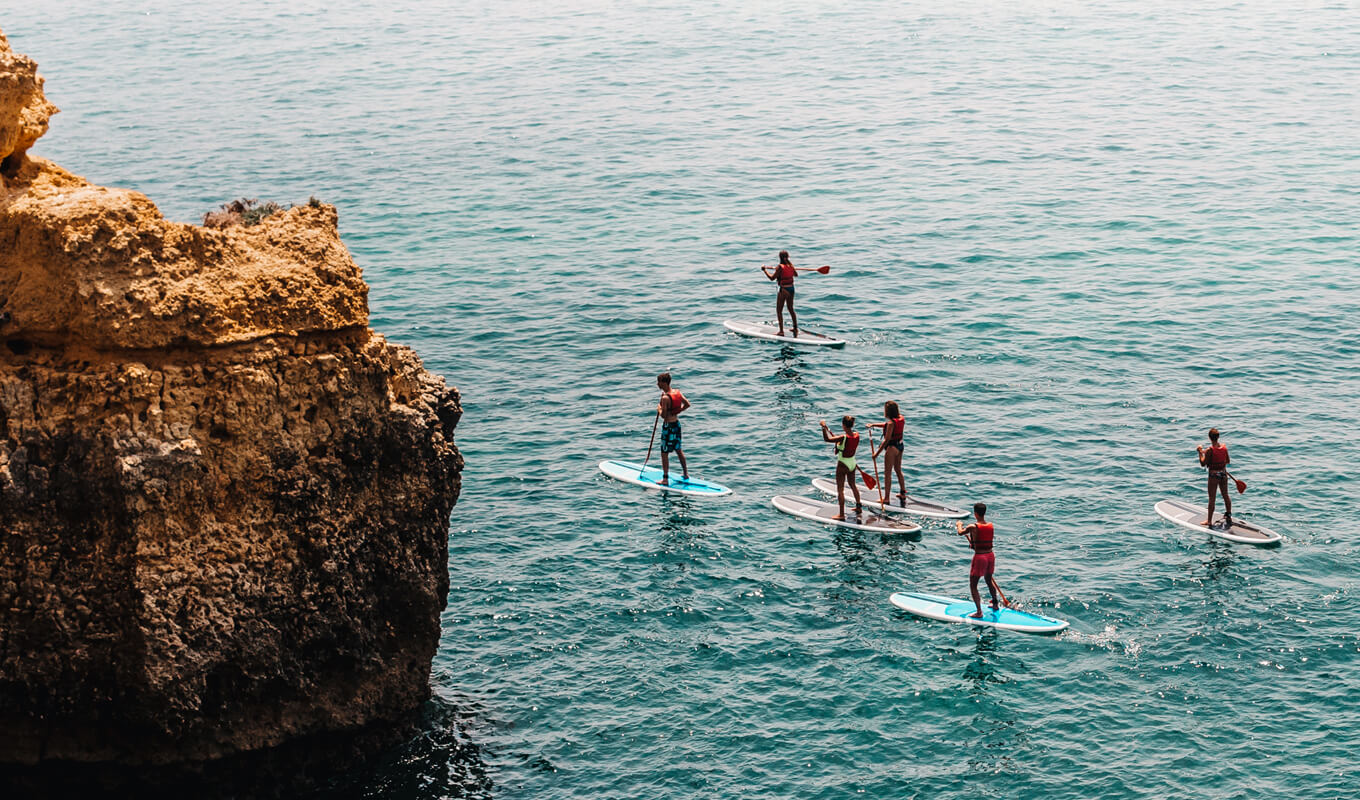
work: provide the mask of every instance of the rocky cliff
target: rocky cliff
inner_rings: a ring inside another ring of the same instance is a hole
[[[0,33],[0,762],[174,764],[258,751],[301,737],[359,731],[400,719],[423,702],[447,593],[447,532],[462,465],[452,437],[461,412],[457,392],[423,369],[417,356],[367,329],[367,287],[338,235],[335,209],[320,203],[272,215],[255,227],[204,228],[165,220],[147,196],[95,185],[27,152],[54,113],[31,60],[13,53]]]

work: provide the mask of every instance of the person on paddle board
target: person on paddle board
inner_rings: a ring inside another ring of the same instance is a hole
[[[991,599],[990,607],[994,610],[999,609],[998,598],[1005,602],[993,577],[995,562],[993,548],[994,528],[993,524],[985,521],[986,504],[978,501],[974,506],[975,522],[965,528],[961,521],[956,521],[956,529],[960,535],[964,535],[974,553],[970,565],[970,592],[976,606],[976,613],[969,616],[980,619],[983,615],[978,584],[979,578],[985,578]]]
[[[1208,433],[1211,444],[1207,450],[1201,445],[1196,446],[1200,465],[1208,469],[1208,510],[1206,518],[1201,524],[1207,527],[1212,524],[1216,503],[1216,493],[1221,490],[1225,506],[1224,521],[1224,529],[1232,528],[1231,501],[1228,486],[1228,476],[1227,467],[1230,462],[1227,446],[1219,442],[1220,432],[1215,428],[1211,428]]]
[[[882,428],[884,432],[883,442],[874,453],[875,457],[884,453],[883,497],[890,497],[894,472],[896,473],[901,491],[897,494],[902,506],[906,504],[905,480],[901,465],[904,447],[903,440],[905,421],[899,411],[898,403],[889,400],[884,407],[885,422],[868,424],[868,428]]]
[[[786,305],[792,322],[793,336],[797,337],[799,332],[794,305],[794,282],[797,270],[790,261],[788,251],[782,249],[779,254],[779,264],[772,269],[768,267],[762,266],[762,270],[771,281],[777,281],[778,287],[776,302],[778,322],[778,336],[785,336],[783,312]]]
[[[848,480],[854,496],[857,516],[862,514],[861,496],[855,478],[857,465],[854,457],[860,440],[860,435],[854,431],[855,417],[846,414],[842,419],[843,434],[833,436],[825,420],[820,421],[824,441],[834,445],[837,458],[836,477],[839,514],[831,518],[839,521],[845,519],[845,498],[844,494],[845,484]]]
[[[661,456],[663,473],[663,478],[656,483],[660,485],[669,485],[669,453],[674,452],[680,460],[684,480],[688,481],[687,463],[682,448],[682,435],[678,415],[691,405],[681,392],[671,388],[671,375],[667,372],[657,376],[657,386],[663,392],[656,411],[662,418]]]

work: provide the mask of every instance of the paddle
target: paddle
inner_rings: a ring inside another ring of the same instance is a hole
[[[658,410],[654,419],[654,424],[650,440],[646,458],[644,460],[642,469],[639,473],[639,479],[641,479],[644,473],[652,451],[656,431],[661,415],[659,410]]]
[[[807,267],[803,268],[795,267],[795,271],[814,271],[820,274],[829,274],[830,268],[829,264],[818,267]],[[761,268],[763,270],[767,269],[767,265],[762,265]]]
[[[879,472],[877,464],[877,454],[874,448],[872,434],[872,426],[865,426],[868,433],[871,457],[874,467],[874,474],[876,481],[879,477]],[[880,504],[885,510],[887,507],[886,497],[880,489],[879,494]],[[872,485],[870,489],[874,488]]]
[[[1241,494],[1245,492],[1247,488],[1246,482],[1235,478],[1235,477],[1225,471],[1225,474],[1234,481],[1238,493]]]
[[[1012,604],[1011,604],[1002,591],[999,582],[996,586],[997,592],[1001,599],[1003,604],[1007,608],[1013,608]],[[993,577],[993,581],[995,584],[995,580]]]

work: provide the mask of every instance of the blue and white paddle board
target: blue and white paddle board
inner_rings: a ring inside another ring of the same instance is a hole
[[[889,498],[886,504],[880,503],[878,495],[874,491],[861,489],[861,494],[864,504],[886,511],[942,519],[961,519],[969,516],[969,512],[907,495],[906,504],[902,503],[898,495]],[[835,480],[826,478],[813,478],[812,487],[830,496],[836,496],[837,490]]]
[[[759,323],[731,320],[723,321],[724,328],[739,334],[757,339],[795,345],[809,346],[842,347],[848,342],[800,327],[798,335],[793,336],[791,326],[786,328],[786,334],[780,337],[778,327],[767,323]]]
[[[982,619],[970,617],[978,610],[973,602],[935,595],[912,592],[896,592],[889,597],[892,604],[903,610],[916,615],[940,621],[975,625],[1036,634],[1053,634],[1063,630],[1070,624],[1066,621],[1018,610],[1005,608],[994,610],[989,608],[984,601]]]
[[[1154,509],[1158,515],[1180,526],[1232,542],[1257,545],[1268,545],[1280,542],[1282,538],[1280,534],[1265,528],[1234,518],[1231,528],[1224,525],[1224,516],[1220,513],[1216,513],[1210,526],[1201,525],[1207,510],[1207,503],[1193,504],[1177,500],[1164,500],[1155,504]]]
[[[855,514],[853,499],[847,501],[846,519],[842,520],[833,519],[839,512],[838,504],[825,502],[811,498],[789,495],[779,495],[772,499],[773,505],[779,510],[789,514],[829,525],[852,529],[890,534],[909,534],[921,532],[921,526],[870,513]]]
[[[660,467],[649,465],[645,467],[640,463],[611,460],[606,460],[599,463],[600,471],[612,478],[646,488],[663,492],[690,496],[717,497],[732,494],[731,490],[725,486],[691,477],[687,480],[683,478],[680,471],[674,469],[670,472],[668,486],[657,483],[664,477]]]

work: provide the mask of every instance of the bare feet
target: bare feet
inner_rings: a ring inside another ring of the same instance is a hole
[[[664,478],[655,482],[658,484],[662,486],[669,486],[669,480]]]
[[[780,337],[785,337],[786,335],[785,331],[781,328],[777,333],[776,335]]]
[[[830,519],[837,521],[844,521],[846,516],[842,513],[843,514],[837,514]]]
[[[973,614],[968,615],[969,618],[978,619],[982,619],[983,615],[980,610]]]

